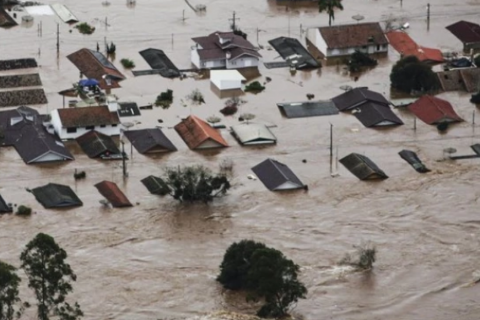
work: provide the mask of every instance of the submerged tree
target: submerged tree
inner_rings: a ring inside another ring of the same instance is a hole
[[[319,12],[326,12],[329,16],[329,26],[331,26],[332,20],[336,19],[335,18],[334,13],[336,8],[342,10],[343,10],[342,0],[318,0],[318,4]]]
[[[435,72],[427,65],[414,56],[407,56],[396,63],[393,67],[390,75],[391,85],[394,88],[404,92],[410,93],[414,91],[423,92],[438,90],[440,86],[438,78]]]
[[[65,261],[67,257],[67,253],[55,242],[54,238],[46,234],[39,233],[34,239],[27,244],[25,249],[21,254],[20,258],[22,263],[21,267],[24,269],[29,281],[28,285],[34,292],[37,300],[38,320],[47,320],[57,318],[64,320],[75,320],[80,318],[83,314],[78,303],[71,305],[65,301],[66,296],[73,290],[69,280],[76,281],[76,276],[70,266]]]
[[[356,250],[355,254],[352,255],[350,254],[345,255],[345,256],[340,263],[341,264],[349,265],[354,267],[360,270],[371,270],[376,260],[376,255],[377,251],[375,246],[370,243],[364,243],[359,246],[355,246]]]
[[[298,280],[299,266],[295,264],[292,260],[287,259],[281,252],[275,249],[266,247],[264,244],[249,240],[242,240],[241,242],[232,244],[228,249],[220,266],[220,275],[216,278],[225,288],[233,290],[247,290],[249,293],[247,300],[254,300],[263,299],[265,303],[256,314],[261,317],[274,317],[276,318],[285,316],[290,308],[300,299],[305,299],[307,292],[306,287]]]
[[[25,308],[29,304],[22,304],[21,300],[19,297],[19,287],[21,280],[15,272],[16,268],[6,263],[0,261],[0,320],[11,320],[19,318],[22,314]]]

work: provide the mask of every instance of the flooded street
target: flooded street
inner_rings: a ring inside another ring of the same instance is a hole
[[[205,4],[208,11],[197,15],[181,0],[140,0],[131,8],[123,1],[113,1],[109,7],[92,0],[77,1],[65,0],[64,4],[80,19],[97,27],[93,35],[82,35],[55,16],[35,16],[33,24],[0,30],[1,47],[0,60],[35,57],[49,104],[35,107],[44,113],[63,106],[63,101],[58,92],[68,88],[79,79],[79,72],[65,56],[83,47],[95,49],[98,41],[102,49],[105,38],[118,46],[114,65],[128,77],[114,93],[123,101],[136,101],[140,106],[154,102],[156,96],[167,89],[174,90],[174,104],[168,109],[142,110],[142,117],[120,119],[135,122],[134,129],[162,126],[166,135],[178,148],[177,152],[154,157],[142,155],[133,150],[133,157],[127,162],[128,178],[124,180],[120,162],[91,160],[76,147],[70,148],[76,161],[51,165],[26,165],[12,147],[0,149],[0,193],[6,201],[31,206],[36,213],[28,218],[6,215],[0,217],[0,260],[19,267],[19,256],[25,244],[39,232],[50,233],[69,254],[69,262],[78,277],[72,297],[78,300],[87,319],[155,320],[186,317],[223,310],[251,313],[256,309],[223,291],[215,280],[225,250],[234,241],[250,238],[276,248],[302,267],[301,279],[309,290],[308,298],[299,302],[294,313],[310,320],[368,320],[393,319],[478,320],[480,313],[479,285],[471,284],[480,277],[480,220],[478,207],[480,200],[480,159],[442,161],[444,148],[455,147],[458,154],[471,154],[470,145],[480,142],[480,115],[465,92],[441,93],[439,97],[449,100],[465,122],[452,125],[446,134],[439,134],[436,128],[418,120],[414,131],[414,119],[408,111],[394,110],[406,125],[390,129],[367,129],[350,114],[296,119],[282,118],[276,102],[304,101],[308,93],[315,94],[315,99],[329,99],[341,93],[341,85],[366,86],[389,97],[389,72],[399,56],[390,46],[388,56],[356,82],[339,67],[334,66],[291,75],[288,69],[267,69],[261,64],[259,82],[271,77],[264,93],[242,95],[246,102],[237,113],[254,113],[257,121],[274,125],[272,131],[278,139],[278,145],[262,148],[241,147],[225,129],[221,133],[231,147],[219,151],[191,152],[172,127],[190,113],[200,117],[219,116],[227,127],[238,123],[237,117],[224,117],[218,112],[225,104],[211,89],[209,80],[181,79],[170,80],[155,75],[135,77],[120,65],[121,58],[133,59],[137,70],[151,69],[137,52],[149,48],[163,49],[179,69],[190,68],[191,38],[227,30],[234,9],[240,26],[254,44],[262,45],[263,61],[279,61],[278,52],[267,50],[268,41],[279,36],[292,36],[305,41],[306,29],[328,24],[328,15],[313,8],[298,6],[289,9],[270,0],[191,0],[192,5]],[[345,10],[336,13],[335,24],[354,23],[351,17],[360,13],[368,21],[383,21],[392,17],[410,23],[409,34],[418,44],[447,51],[461,51],[462,44],[444,27],[459,20],[480,21],[480,0],[431,0],[431,20],[428,32],[425,8],[428,0],[409,1],[389,0],[343,0]],[[183,206],[172,199],[150,195],[140,180],[151,174],[160,175],[165,166],[203,164],[215,170],[224,158],[235,162],[233,187],[227,196],[209,205]],[[252,167],[269,157],[287,164],[309,188],[308,192],[272,193],[261,182],[247,179]],[[334,152],[340,159],[354,151],[372,159],[390,178],[380,182],[361,182],[340,164],[334,170],[339,176],[331,177],[329,159],[330,123],[334,129]],[[45,210],[26,189],[40,186],[49,182],[70,185],[84,203],[83,207],[67,210]],[[354,246],[369,240],[378,248],[377,264],[371,274],[345,272],[336,265]],[[102,198],[93,185],[103,180],[115,181],[135,206],[123,209],[104,208],[99,202]],[[432,172],[421,176],[397,155],[403,148],[415,151]],[[196,87],[204,94],[206,105],[183,107],[180,101]],[[74,181],[74,169],[87,171],[87,179]],[[56,53],[56,22],[60,24],[60,57]],[[2,74],[29,73],[33,70],[14,70]],[[43,36],[38,37],[37,26],[42,20]],[[33,307],[22,318],[33,319]],[[125,143],[126,152],[130,154],[130,143]],[[32,303],[34,295],[24,295]]]

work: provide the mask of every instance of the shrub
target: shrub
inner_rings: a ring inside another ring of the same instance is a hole
[[[369,270],[373,268],[373,265],[376,260],[376,247],[369,243],[367,243],[356,247],[357,251],[353,256],[348,254],[344,257],[340,263],[341,264],[349,265],[354,267],[360,270]]]
[[[75,26],[81,34],[85,34],[89,35],[93,33],[95,31],[95,27],[93,27],[87,23],[85,22],[83,22]]]
[[[440,88],[439,80],[435,72],[433,72],[429,66],[419,61],[417,57],[413,56],[407,56],[396,63],[393,67],[390,75],[391,85],[394,88],[404,92],[410,93],[415,91],[422,92],[434,91]]]
[[[357,50],[351,55],[351,56],[347,63],[350,72],[358,72],[362,70],[362,68],[369,67],[373,67],[377,65],[378,63],[377,61],[366,54]]]
[[[112,41],[110,45],[107,44],[106,49],[108,55],[114,55],[116,52],[116,46]]]
[[[231,106],[227,106],[220,110],[221,113],[225,116],[229,116],[235,114],[238,110],[237,106],[233,105]]]
[[[192,104],[199,105],[206,102],[205,101],[203,95],[198,89],[194,89],[190,94],[186,96],[186,99],[190,101]]]
[[[166,90],[168,91],[163,92],[159,95],[157,97],[155,103],[155,105],[160,106],[165,109],[169,108],[171,104],[173,101],[173,91],[169,89]]]
[[[262,91],[266,88],[259,83],[261,82],[255,81],[247,85],[246,86],[244,91],[247,92],[252,92],[257,93]]]
[[[449,125],[449,122],[443,121],[439,123],[438,122],[437,127],[438,131],[443,132],[444,132],[448,129]]]
[[[472,103],[476,104],[480,104],[480,91],[477,93],[472,95],[470,101]]]
[[[29,207],[22,205],[20,205],[17,209],[17,210],[16,214],[19,215],[26,216],[31,215],[32,211],[33,210]]]
[[[135,64],[133,60],[127,59],[121,59],[120,61],[124,68],[129,69],[135,68]]]

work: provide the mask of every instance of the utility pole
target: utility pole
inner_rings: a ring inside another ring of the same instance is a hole
[[[232,31],[235,31],[236,29],[236,20],[240,20],[240,18],[236,18],[236,14],[234,10],[233,12],[233,16],[230,20],[229,18],[229,21],[232,21],[232,25],[231,26]]]
[[[333,163],[333,126],[330,122],[330,173],[332,173]]]
[[[414,117],[414,126],[413,130],[416,131],[417,126],[416,125],[416,119],[418,118]]]
[[[57,55],[59,55],[59,45],[60,47],[59,40],[59,33],[60,35],[59,30],[59,23],[57,23],[57,41],[56,45],[57,49]]]
[[[185,22],[185,10],[183,10],[182,15],[182,21]]]
[[[107,30],[108,26],[108,17],[106,17],[105,20],[105,30]]]
[[[124,145],[123,136],[121,140],[122,148],[122,161],[123,177],[126,178],[128,177],[127,169],[126,164],[126,156],[124,150]]]
[[[430,23],[430,3],[428,3],[427,6],[427,31],[429,31]]]
[[[174,41],[174,36],[173,32],[171,36],[172,49],[173,51]]]
[[[266,32],[266,30],[259,29],[257,26],[256,31],[257,45],[259,42],[259,33],[262,32]]]

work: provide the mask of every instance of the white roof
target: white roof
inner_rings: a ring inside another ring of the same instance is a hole
[[[51,5],[51,7],[55,12],[64,22],[68,23],[77,22],[79,21],[71,11],[64,5],[59,3],[56,3]]]
[[[236,125],[231,127],[232,132],[238,139],[243,144],[252,144],[271,143],[276,142],[276,138],[266,125],[263,124],[247,123]]]
[[[35,16],[44,15],[53,15],[55,14],[52,9],[49,5],[40,5],[38,6],[29,6],[25,7],[25,9],[29,15]]]
[[[210,77],[211,79],[230,80],[239,80],[243,81],[246,80],[242,75],[241,73],[236,70],[211,70],[210,73]]]

